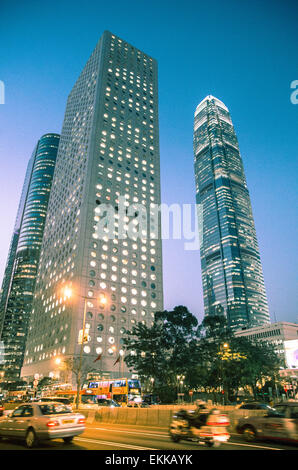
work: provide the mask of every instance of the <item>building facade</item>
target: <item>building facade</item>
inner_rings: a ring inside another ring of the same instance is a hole
[[[14,227],[10,245],[9,250],[8,256],[4,273],[1,291],[0,302],[0,338],[7,303],[9,291],[11,283],[13,270],[20,231],[24,210],[26,200],[30,181],[32,172],[32,167],[34,162],[34,158],[36,150],[35,148],[30,159],[28,163],[24,182],[21,195]]]
[[[256,326],[269,323],[270,319],[258,246],[250,199],[237,139],[228,108],[218,99],[209,95],[196,107],[194,123],[194,163],[196,186],[196,201],[198,205],[198,219],[200,239],[200,249],[205,315],[225,315],[230,326],[235,329]]]
[[[163,308],[161,240],[155,227],[150,227],[150,233],[138,230],[141,204],[149,218],[151,204],[160,204],[160,188],[157,65],[155,60],[106,30],[102,36],[71,91],[67,102],[43,243],[33,308],[22,372],[23,377],[56,375],[62,377],[68,362],[82,357],[82,367],[108,377],[116,377],[128,373],[123,360],[123,339],[126,331],[139,321],[149,324],[153,321],[154,312]],[[99,228],[107,213],[112,214],[113,226]],[[67,297],[65,287],[70,293]]]
[[[280,371],[281,377],[289,377],[298,379],[298,323],[282,322],[277,322],[271,324],[258,327],[241,330],[235,332],[235,336],[242,337],[247,337],[251,342],[263,341],[272,344],[284,363],[284,367]]]
[[[9,256],[10,271],[5,272],[4,284],[7,289],[3,316],[1,336],[0,338],[4,346],[4,362],[0,367],[6,381],[14,380],[19,378],[23,361],[24,351],[35,286],[45,222],[59,142],[59,134],[46,134],[38,141],[28,166],[16,223]]]

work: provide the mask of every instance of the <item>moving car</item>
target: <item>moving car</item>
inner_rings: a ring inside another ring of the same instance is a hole
[[[4,404],[1,400],[0,402],[0,417],[3,416],[4,412]]]
[[[39,401],[44,402],[52,402],[54,401],[58,403],[62,403],[66,405],[72,405],[72,401],[70,399],[62,397],[43,397],[39,399]]]
[[[248,441],[253,441],[259,439],[286,441],[298,445],[298,401],[290,401],[279,404],[272,408],[263,416],[251,416],[240,419],[237,425],[236,429],[239,434],[243,434],[244,438]]]
[[[103,398],[98,398],[97,401],[99,407],[112,407],[110,408],[119,407],[121,406],[118,403],[111,399]]]
[[[150,406],[149,404],[143,401],[137,402],[133,400],[132,400],[128,402],[127,407],[140,408],[149,408]]]
[[[0,418],[0,438],[5,437],[17,438],[25,441],[27,447],[31,448],[37,445],[38,441],[62,438],[65,443],[70,443],[74,437],[83,433],[85,429],[85,416],[78,413],[73,413],[69,406],[56,402],[37,402],[29,404],[24,404],[15,408],[10,414]]]
[[[245,403],[238,406],[237,405],[237,409],[254,410],[261,410],[268,411],[272,410],[272,407],[269,405],[265,403],[259,402],[248,402],[250,403]]]

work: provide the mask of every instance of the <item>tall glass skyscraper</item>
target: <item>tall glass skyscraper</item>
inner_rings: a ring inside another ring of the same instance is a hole
[[[34,302],[22,372],[22,377],[32,377],[36,372],[41,376],[61,374],[55,360],[65,365],[67,358],[81,358],[81,346],[83,340],[83,353],[82,362],[89,371],[96,370],[105,376],[116,377],[127,372],[124,364],[117,361],[121,357],[124,332],[139,321],[151,324],[155,311],[163,307],[161,239],[143,232],[140,236],[120,236],[122,222],[133,229],[136,218],[135,204],[142,204],[149,216],[151,204],[160,204],[160,188],[157,65],[154,59],[109,32],[104,32],[68,97],[48,211]],[[103,220],[102,205],[114,212],[113,237],[99,235],[98,224]],[[64,286],[71,290],[71,298],[65,296]]]
[[[198,205],[199,215],[200,249],[205,315],[225,315],[230,326],[235,329],[258,326],[270,321],[261,263],[250,199],[237,139],[228,108],[218,99],[209,95],[196,107],[194,125],[194,162],[196,185],[196,201]]]
[[[38,141],[28,165],[16,222],[3,282],[4,287],[2,297],[3,312],[2,317],[2,325],[0,339],[4,344],[4,364],[0,365],[1,370],[5,373],[4,377],[6,381],[17,379],[20,375],[23,359],[29,319],[31,311],[40,252],[50,192],[59,142],[59,134],[46,134]]]
[[[24,210],[26,200],[32,172],[32,168],[34,161],[35,153],[36,149],[34,149],[33,153],[28,163],[24,182],[20,200],[18,208],[17,215],[10,244],[9,251],[2,284],[0,300],[0,338],[4,316],[11,282],[16,253],[20,231]]]

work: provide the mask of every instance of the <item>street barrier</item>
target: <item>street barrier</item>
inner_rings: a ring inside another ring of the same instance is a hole
[[[195,405],[158,405],[148,408],[101,408],[88,410],[84,409],[78,410],[86,416],[86,422],[91,424],[97,422],[115,424],[120,424],[135,425],[157,427],[168,428],[170,424],[172,416],[178,409],[195,409]],[[220,409],[229,416],[230,424],[229,432],[235,432],[239,419],[248,416],[264,415],[266,412],[259,410],[250,410],[238,409],[233,406],[216,406],[216,408]],[[5,404],[6,413],[10,410],[12,410],[18,405],[14,404]],[[211,405],[210,409],[214,407]]]
[[[97,410],[80,410],[86,417],[88,422],[97,422],[115,424],[120,424],[135,425],[157,427],[168,428],[171,422],[172,416],[177,410],[177,409],[188,408],[183,406],[175,407],[169,405],[167,408],[162,407],[144,408],[101,408]],[[219,408],[228,415],[230,422],[229,432],[235,432],[237,424],[240,418],[247,416],[264,415],[265,411],[255,410],[247,410],[235,409],[235,407],[216,407]]]

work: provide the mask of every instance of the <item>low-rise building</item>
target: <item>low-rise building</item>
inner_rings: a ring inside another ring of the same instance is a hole
[[[285,368],[280,370],[280,375],[283,377],[294,378],[294,377],[298,378],[298,324],[287,322],[278,322],[253,328],[240,330],[235,332],[235,336],[244,336],[253,341],[265,341],[273,344],[276,348],[277,353],[284,359],[285,364]]]

